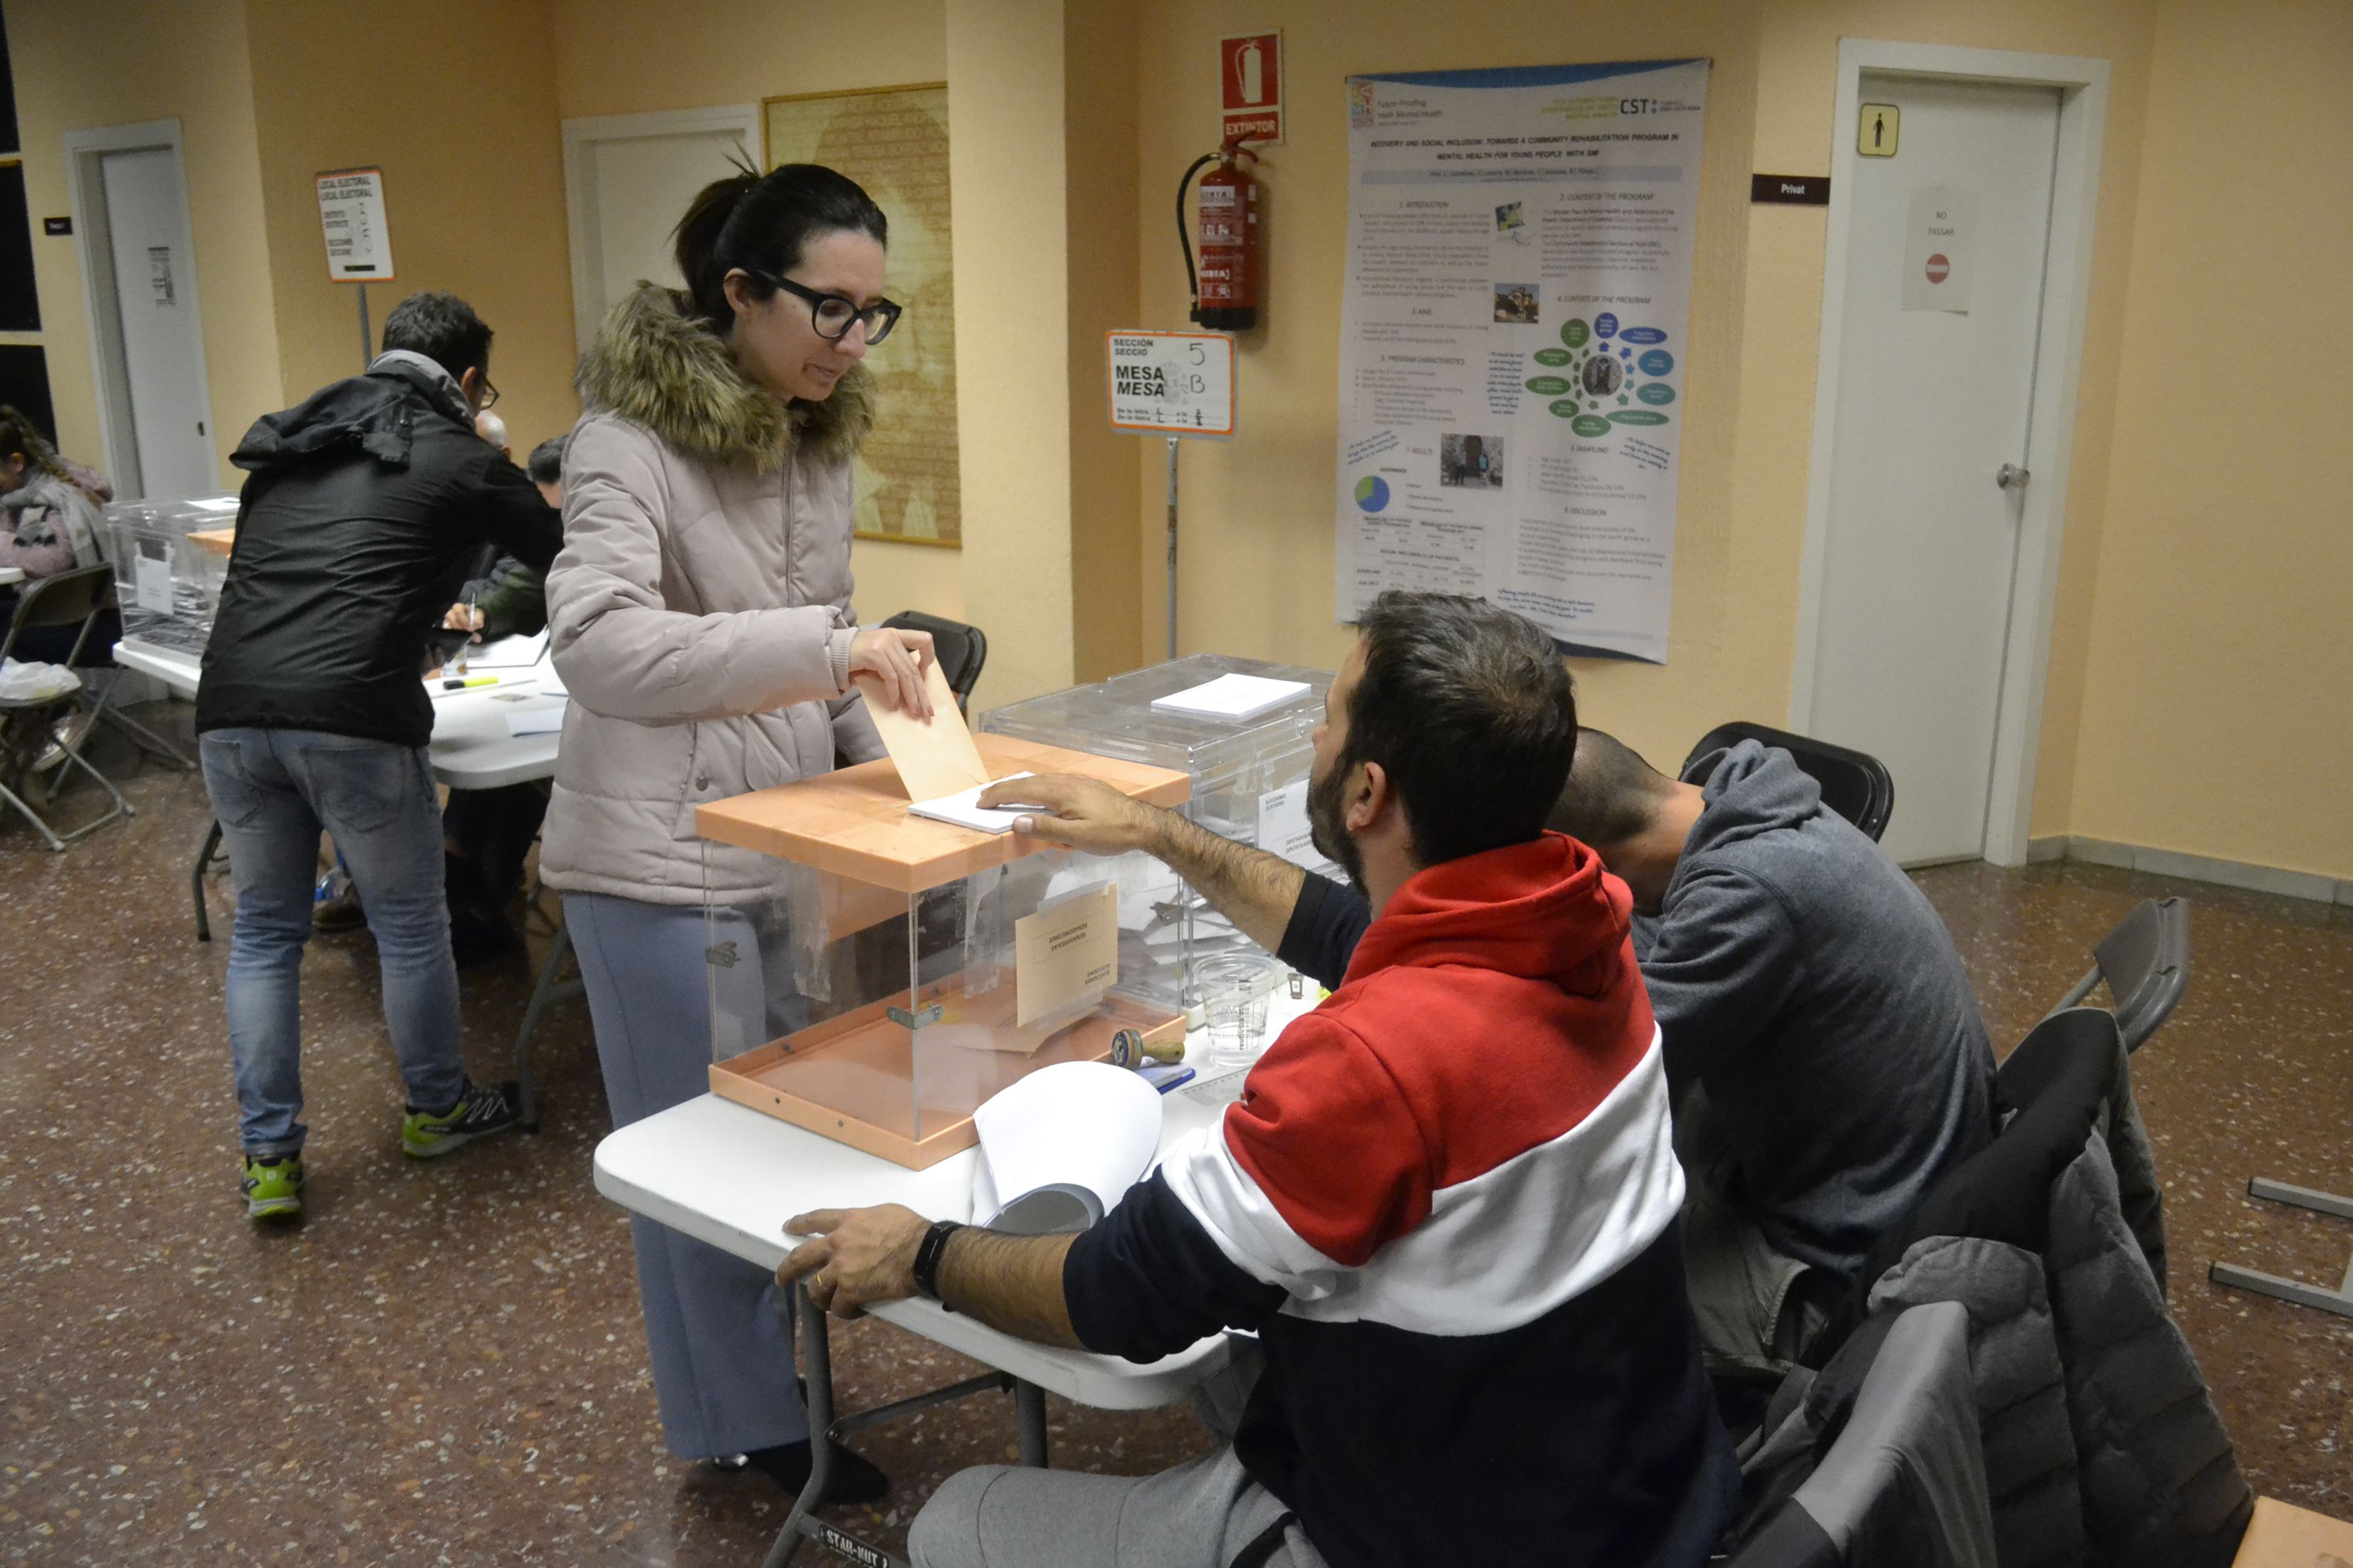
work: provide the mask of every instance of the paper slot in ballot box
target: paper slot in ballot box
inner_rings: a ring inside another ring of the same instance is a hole
[[[1131,994],[1120,984],[1117,890],[1103,862],[1013,833],[991,834],[914,815],[897,770],[886,760],[697,807],[696,826],[704,846],[713,1092],[903,1165],[920,1169],[976,1142],[972,1113],[993,1094],[1038,1068],[1058,1061],[1107,1059],[1118,1031],[1132,1028],[1151,1042],[1183,1037],[1181,1011]],[[1188,779],[1170,770],[997,736],[975,737],[989,776],[1071,773],[1100,779],[1137,799],[1172,807],[1187,799]]]

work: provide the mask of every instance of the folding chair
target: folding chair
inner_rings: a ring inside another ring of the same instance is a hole
[[[956,699],[960,711],[968,711],[968,699],[982,671],[988,649],[986,636],[978,627],[909,609],[891,616],[880,624],[889,627],[926,632],[934,637],[934,650],[946,682]]]
[[[2185,992],[2189,976],[2189,902],[2178,897],[2140,901],[2117,926],[2095,946],[2094,968],[2051,1010],[2055,1014],[2077,1005],[2105,979],[2109,989],[2115,1016],[2127,1053],[2137,1049],[2170,1015]]]
[[[1735,721],[1714,728],[1690,751],[1680,774],[1684,782],[1698,783],[1691,774],[1697,763],[1749,738],[1789,752],[1800,769],[1820,784],[1824,804],[1875,841],[1881,837],[1892,815],[1894,795],[1892,777],[1883,764],[1866,753],[1751,722]]]
[[[58,711],[79,701],[81,678],[71,673],[100,613],[106,607],[112,580],[112,568],[102,563],[26,582],[5,636],[0,637],[0,664],[11,657],[23,632],[71,626],[79,628],[64,667],[75,683],[71,691],[49,698],[0,699],[0,795],[33,826],[54,853],[118,818],[136,814],[107,778],[81,756],[78,743],[66,745],[55,776],[43,786],[43,804],[52,805],[69,768],[78,768],[98,783],[112,802],[110,811],[62,835],[21,795],[40,756],[53,743],[53,728]]]
[[[1991,1568],[1995,1556],[1991,1510],[1969,1358],[1968,1310],[1959,1302],[1938,1302],[1901,1310],[1875,1343],[1858,1338],[1849,1352],[1869,1357],[1859,1387],[1837,1401],[1843,1408],[1809,1408],[1790,1417],[1804,1424],[1795,1435],[1836,1434],[1819,1463],[1739,1549],[1722,1561],[1725,1568],[1841,1568],[1888,1562],[1931,1563],[1953,1568]],[[1808,1405],[1824,1404],[1823,1394],[1848,1387],[1849,1368],[1835,1363],[1816,1382]]]

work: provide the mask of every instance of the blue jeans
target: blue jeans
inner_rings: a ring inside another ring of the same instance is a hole
[[[378,951],[385,1016],[412,1108],[438,1110],[455,1103],[464,1091],[458,994],[444,896],[440,813],[425,752],[378,742],[308,731],[224,728],[200,736],[203,770],[237,885],[237,903],[227,980],[227,1007],[245,1152],[264,1159],[300,1151],[305,1140],[300,1073],[299,971],[309,935],[321,830],[331,832],[353,878]]]

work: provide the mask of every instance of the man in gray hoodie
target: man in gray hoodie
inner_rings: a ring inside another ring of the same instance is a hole
[[[1669,780],[1605,731],[1581,730],[1574,770],[1549,826],[1589,843],[1635,895],[1635,949],[1663,1037],[1678,1147],[1694,1188],[1683,1218],[1694,1298],[1711,1349],[1725,1354],[1791,1358],[1883,1232],[1902,1219],[1940,1175],[1989,1143],[1995,1130],[1993,1052],[1965,970],[1943,922],[1915,885],[1862,833],[1823,804],[1820,788],[1788,752],[1750,741],[1695,761],[1683,781]]]
[[[1989,1142],[1995,1131],[1993,1053],[1965,971],[1942,921],[1906,876],[1870,839],[1822,804],[1819,788],[1787,752],[1749,742],[1694,763],[1688,783],[1667,779],[1604,731],[1580,729],[1569,782],[1547,826],[1587,842],[1635,895],[1635,948],[1662,1036],[1680,1152],[1693,1186],[1683,1217],[1686,1269],[1704,1344],[1720,1363],[1792,1361],[1860,1267],[1877,1236],[1905,1215],[1936,1178]],[[1042,808],[1016,821],[1016,830],[1102,855],[1144,849],[1174,868],[1243,931],[1303,973],[1336,988],[1371,914],[1354,889],[1083,780],[1051,778],[1003,786],[1006,800]]]

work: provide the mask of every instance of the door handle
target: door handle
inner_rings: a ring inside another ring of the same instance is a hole
[[[1995,475],[1997,487],[2006,491],[2014,489],[2024,490],[2031,479],[2031,472],[2024,468],[2011,463],[2003,463]]]

